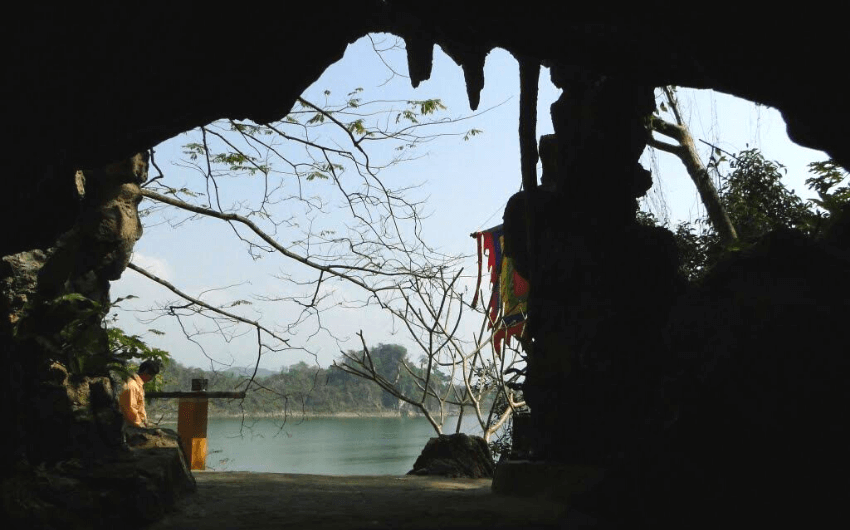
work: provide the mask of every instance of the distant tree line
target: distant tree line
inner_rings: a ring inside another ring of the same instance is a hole
[[[209,415],[283,415],[350,413],[370,414],[399,413],[416,413],[408,405],[371,382],[333,367],[325,368],[303,362],[284,367],[277,373],[263,376],[258,374],[244,399],[210,399]],[[157,388],[166,391],[190,391],[192,379],[208,379],[207,391],[239,391],[244,389],[250,374],[246,375],[235,369],[223,370],[206,370],[195,367],[187,367],[172,359],[163,369]],[[370,349],[377,370],[388,379],[395,381],[397,386],[408,391],[413,391],[415,384],[414,377],[402,366],[404,362],[414,373],[425,368],[416,366],[408,357],[407,351],[403,346],[380,344]],[[154,418],[175,416],[177,411],[177,399],[151,399],[148,404],[149,416]],[[449,376],[437,371],[435,384],[445,390],[449,384]],[[434,400],[433,407],[439,410],[439,403]]]

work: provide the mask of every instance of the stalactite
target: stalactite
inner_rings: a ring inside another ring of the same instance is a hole
[[[470,106],[473,111],[477,110],[480,102],[480,95],[485,83],[484,78],[484,66],[486,54],[472,56],[462,64]]]
[[[536,189],[537,183],[536,166],[539,158],[537,148],[536,132],[537,114],[538,85],[540,70],[540,65],[538,61],[524,57],[519,57],[520,77],[520,102],[519,125],[519,138],[521,158],[521,169],[523,188],[528,191]]]
[[[433,65],[433,51],[434,43],[428,39],[423,38],[420,36],[404,36],[406,46],[408,66],[411,84],[413,88],[417,88],[421,81],[430,79]]]
[[[485,83],[484,76],[484,68],[486,57],[490,50],[478,49],[458,49],[441,43],[442,49],[456,64],[460,65],[463,71],[465,80],[470,107],[473,111],[477,110],[480,102],[480,95]]]

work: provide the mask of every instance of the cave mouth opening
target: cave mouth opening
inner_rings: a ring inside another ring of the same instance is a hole
[[[115,313],[121,326],[167,351],[179,352],[178,363],[216,371],[238,371],[251,376],[253,367],[272,373],[301,364],[324,369],[338,359],[338,342],[357,349],[358,331],[372,344],[399,343],[395,319],[371,308],[345,281],[322,293],[327,278],[317,278],[316,269],[297,260],[282,273],[279,251],[246,225],[215,216],[224,213],[248,220],[297,256],[325,265],[359,266],[344,255],[354,248],[374,250],[411,241],[420,246],[382,257],[383,263],[407,259],[409,264],[428,266],[425,250],[430,244],[449,260],[465,254],[465,268],[476,267],[467,234],[498,224],[506,201],[520,187],[519,148],[517,135],[519,82],[517,61],[503,49],[492,49],[484,65],[485,82],[477,112],[464,113],[469,104],[463,69],[436,46],[431,77],[412,89],[406,71],[404,42],[389,34],[373,34],[358,40],[305,91],[289,115],[268,126],[244,120],[220,120],[157,145],[146,191],[205,209],[202,213],[152,199],[143,209],[146,234],[136,245],[134,265],[208,303],[227,308],[253,323],[265,318],[287,330],[273,339],[279,343],[258,345],[249,323],[230,320],[222,329],[220,319],[192,310],[172,320],[157,318],[171,311],[164,302],[176,294],[165,286],[130,270],[113,287],[113,300],[124,299]],[[643,164],[653,169],[653,187],[642,206],[661,221],[683,218],[681,203],[694,211],[694,188],[673,164],[658,162],[665,155],[645,153]],[[703,91],[687,91],[688,107],[703,131],[717,131],[720,115],[741,116],[740,101],[718,103]],[[549,79],[548,68],[541,68],[537,112],[537,137],[553,132],[549,107],[561,94]],[[777,128],[773,114],[766,116],[757,108],[746,129],[756,138]],[[367,218],[382,225],[381,242],[368,233]],[[685,182],[671,190],[667,174]],[[723,147],[735,142],[722,142],[715,133],[710,143]],[[474,274],[460,278],[474,290]],[[472,331],[481,322],[472,322],[463,328]],[[414,340],[402,345],[416,352]],[[308,339],[293,347],[291,343],[307,335]],[[390,220],[407,222],[390,228]],[[712,119],[699,121],[705,111]],[[146,315],[140,323],[133,315]]]
[[[131,268],[112,287],[112,299],[121,301],[113,313],[113,324],[163,350],[185,369],[206,369],[214,385],[225,385],[233,375],[265,377],[306,370],[326,375],[341,350],[359,349],[359,331],[368,345],[398,344],[406,348],[414,365],[426,356],[413,336],[405,336],[397,314],[388,314],[368,301],[369,292],[350,280],[365,282],[369,275],[334,278],[314,266],[349,268],[388,264],[393,273],[451,266],[468,271],[458,279],[468,301],[475,287],[477,260],[470,233],[499,224],[507,199],[521,187],[517,132],[519,83],[517,62],[506,50],[492,49],[483,68],[486,81],[476,113],[471,111],[462,69],[437,47],[431,77],[414,89],[407,78],[403,41],[391,35],[368,35],[350,45],[343,58],[329,67],[302,95],[288,115],[269,125],[243,120],[219,120],[156,145],[140,211],[146,234],[136,243]],[[541,67],[537,135],[552,133],[549,106],[560,94]],[[287,418],[296,418],[309,393],[305,389],[285,403],[279,394],[267,394],[256,412],[273,415],[286,407]],[[196,308],[174,311],[175,302],[188,303],[179,293],[241,317],[242,321]],[[483,315],[469,315],[461,322],[458,334],[473,335],[481,326]],[[176,404],[156,399],[156,416],[174,417]],[[251,322],[260,323],[276,336],[264,333],[260,345]],[[454,420],[439,419],[441,429],[454,430]],[[216,461],[228,461],[228,455],[215,454]]]

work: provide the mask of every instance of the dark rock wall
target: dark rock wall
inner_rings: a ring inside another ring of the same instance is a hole
[[[488,51],[497,46],[547,65],[564,94],[551,109],[558,147],[552,185],[515,198],[504,221],[520,228],[511,246],[526,259],[532,286],[527,398],[533,409],[531,447],[536,459],[606,465],[617,478],[584,500],[585,509],[613,519],[651,519],[664,511],[665,500],[695,510],[730,506],[712,516],[719,522],[745,496],[763,505],[784,461],[793,478],[810,484],[845,443],[840,412],[847,366],[836,343],[846,344],[846,317],[847,223],[837,223],[829,239],[810,247],[790,237],[769,240],[760,251],[724,265],[703,286],[689,286],[676,275],[676,252],[669,233],[635,224],[635,200],[651,186],[650,176],[635,163],[646,142],[640,118],[652,110],[652,87],[669,84],[721,90],[781,109],[794,141],[823,150],[850,167],[850,145],[844,123],[850,107],[843,85],[830,77],[845,46],[843,19],[823,10],[749,10],[736,3],[687,6],[672,11],[647,4],[592,14],[573,4],[530,0],[495,9],[491,2],[375,1],[312,4],[239,5],[226,13],[177,3],[164,10],[122,4],[46,6],[28,3],[5,27],[7,178],[0,199],[3,308],[0,332],[5,370],[1,385],[4,417],[13,419],[2,449],[4,474],[21,458],[44,462],[68,456],[29,441],[75,430],[70,423],[48,424],[47,417],[77,417],[72,393],[47,360],[57,356],[52,343],[11,337],[28,304],[68,293],[81,293],[94,302],[108,301],[108,281],[119,277],[140,230],[134,211],[145,160],[132,156],[176,134],[224,116],[266,121],[285,115],[298,95],[356,39],[372,31],[388,31],[406,38],[413,85],[428,77],[435,43],[462,66],[473,109],[484,85],[483,62]],[[64,450],[83,452],[88,435],[72,435]],[[94,397],[106,382],[73,379]],[[79,306],[64,317],[66,322],[87,308]],[[747,467],[742,482],[729,478]],[[95,406],[91,418],[105,415]]]
[[[69,176],[75,184],[76,222],[48,247],[3,256],[0,274],[0,308],[3,320],[0,324],[0,335],[4,342],[4,365],[9,367],[7,389],[13,399],[3,399],[6,416],[22,427],[13,431],[17,435],[4,438],[9,448],[2,453],[4,459],[34,462],[59,460],[82,450],[90,455],[107,446],[120,445],[121,420],[114,403],[112,385],[104,366],[109,352],[101,322],[109,307],[109,281],[119,278],[130,259],[133,247],[143,232],[136,208],[141,199],[140,186],[147,178],[147,155],[139,154],[123,162],[92,170],[79,170]],[[56,429],[51,435],[45,437],[43,429]]]
[[[505,243],[515,253],[531,252],[519,261],[528,263],[531,286],[529,332],[531,336],[526,393],[536,431],[531,452],[538,459],[602,464],[637,435],[638,424],[647,404],[635,398],[653,384],[652,353],[659,351],[663,323],[680,285],[676,276],[677,266],[675,244],[669,232],[636,224],[637,199],[652,185],[649,173],[637,164],[647,139],[642,119],[654,109],[653,88],[628,79],[554,67],[553,80],[565,91],[552,108],[556,142],[553,171],[544,169],[548,186],[515,195],[506,211],[507,239],[532,239]],[[532,236],[512,228],[529,222],[527,208],[513,206],[527,201],[531,206]]]
[[[774,526],[793,524],[821,526],[841,515],[848,484],[839,470],[846,468],[844,449],[850,440],[846,432],[847,377],[850,361],[839,347],[850,339],[845,322],[850,306],[844,293],[849,292],[850,254],[827,243],[810,241],[792,231],[772,234],[745,253],[730,258],[709,275],[703,285],[689,287],[673,302],[656,349],[640,356],[650,361],[638,375],[651,377],[652,385],[626,384],[610,393],[618,400],[643,403],[634,418],[641,424],[606,462],[606,477],[595,490],[573,499],[573,505],[618,527],[630,527],[638,522],[647,526],[703,528]]]
[[[108,372],[110,353],[102,321],[109,308],[109,282],[119,278],[129,262],[133,247],[143,232],[137,209],[141,197],[140,186],[147,178],[147,155],[139,154],[124,161],[96,169],[79,170],[67,176],[75,185],[76,221],[49,246],[3,256],[0,271],[0,334],[4,379],[3,414],[7,427],[2,438],[2,507],[13,527],[44,528],[91,528],[94,522],[111,527],[119,523],[133,527],[160,517],[177,497],[195,487],[176,436],[155,438],[165,441],[154,448],[129,448],[122,432],[123,419],[115,399],[123,383]]]

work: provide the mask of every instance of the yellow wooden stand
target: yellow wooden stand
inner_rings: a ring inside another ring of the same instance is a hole
[[[192,397],[190,398],[180,398],[178,412],[178,432],[184,452],[190,463],[190,470],[205,470],[205,465],[207,450],[208,397]]]
[[[210,399],[222,398],[229,399],[244,399],[246,392],[207,392],[207,379],[192,379],[192,392],[179,391],[175,392],[149,392],[145,396],[152,399],[159,398],[179,398],[177,431],[181,441],[182,448],[192,470],[205,470],[205,465],[207,449],[208,404]]]

